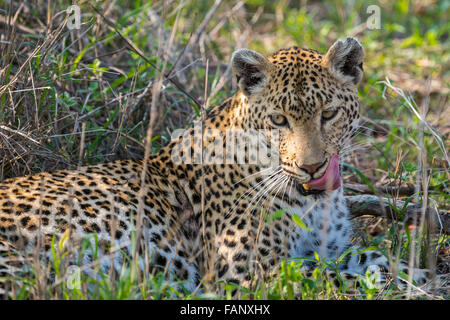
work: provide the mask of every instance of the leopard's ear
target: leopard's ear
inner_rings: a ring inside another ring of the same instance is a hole
[[[324,58],[323,63],[337,79],[344,83],[352,82],[353,84],[357,85],[362,78],[363,72],[362,60],[364,55],[362,46],[357,39],[348,36],[345,41],[339,40],[334,43],[330,48]]]
[[[236,75],[238,84],[243,93],[247,95],[254,94],[261,91],[266,86],[269,75],[269,71],[272,65],[264,56],[254,51],[247,49],[239,49],[234,52],[231,59],[231,63],[233,71]]]

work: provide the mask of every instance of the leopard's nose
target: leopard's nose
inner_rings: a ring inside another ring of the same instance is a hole
[[[310,174],[311,175],[318,171],[318,169],[322,167],[326,160],[324,160],[324,161],[320,163],[310,164],[303,164],[300,166],[298,166],[299,168],[304,170]]]

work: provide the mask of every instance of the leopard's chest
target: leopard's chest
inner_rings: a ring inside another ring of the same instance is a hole
[[[348,217],[348,213],[343,196],[340,192],[336,191],[331,196],[316,200],[304,197],[302,203],[286,207],[286,214],[292,222],[288,240],[290,244],[289,257],[312,257],[315,251],[322,257],[334,258],[341,253],[349,242],[350,229],[351,227]]]

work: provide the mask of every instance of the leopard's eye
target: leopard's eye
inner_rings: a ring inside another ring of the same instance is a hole
[[[271,115],[270,118],[273,124],[277,125],[278,126],[286,126],[288,123],[287,118],[285,116],[278,114],[273,114],[275,115]]]
[[[322,119],[326,121],[330,120],[336,116],[337,112],[337,110],[326,110],[322,112]]]

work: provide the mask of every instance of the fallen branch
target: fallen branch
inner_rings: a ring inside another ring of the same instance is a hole
[[[375,190],[376,194],[394,195],[401,196],[409,196],[414,195],[416,191],[414,187],[404,186],[373,186],[374,190]],[[345,189],[353,191],[364,194],[374,194],[373,190],[367,185],[363,184],[349,183],[344,184]],[[438,187],[429,186],[427,190],[439,190]]]
[[[418,222],[422,213],[422,208],[421,204],[410,203],[405,207],[405,202],[400,200],[396,200],[365,194],[366,195],[350,196],[346,197],[347,202],[352,218],[367,215],[386,218],[390,220],[400,220],[400,218],[396,211],[392,209],[391,205],[393,205],[404,213],[404,221],[409,225],[413,225],[415,221]],[[426,220],[430,228],[432,233],[450,233],[450,215],[448,211],[438,211],[433,208],[428,208],[426,211]],[[402,210],[404,206],[406,209]]]

